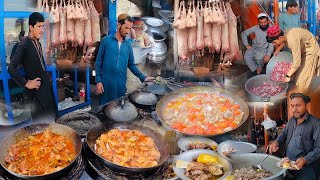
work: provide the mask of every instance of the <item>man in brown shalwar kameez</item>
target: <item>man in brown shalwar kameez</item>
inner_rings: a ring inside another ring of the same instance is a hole
[[[281,43],[285,43],[292,52],[293,58],[293,63],[291,68],[286,75],[285,82],[288,82],[292,79],[294,83],[294,87],[291,88],[291,92],[307,93],[311,93],[315,90],[310,88],[310,86],[314,77],[320,75],[319,71],[320,61],[320,50],[319,45],[315,37],[312,33],[305,29],[299,28],[293,28],[285,33],[277,26],[274,25],[268,29],[267,34],[267,38],[268,42],[271,42],[276,45],[280,45]]]

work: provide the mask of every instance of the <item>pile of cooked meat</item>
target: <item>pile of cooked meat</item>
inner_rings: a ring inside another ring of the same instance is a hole
[[[187,166],[185,174],[189,179],[205,180],[209,180],[216,179],[220,177],[224,174],[223,168],[221,164],[213,163],[212,164],[208,163],[208,164],[197,162],[192,162]]]
[[[175,177],[176,175],[173,169],[173,167],[172,162],[170,165],[166,167],[165,171],[163,173],[162,178],[165,180],[166,179],[170,179]]]
[[[268,171],[263,169],[264,170],[259,170],[257,171],[250,167],[246,167],[248,168],[243,168],[236,170],[235,169],[234,175],[236,180],[258,180],[269,177],[273,175],[272,173]]]
[[[109,161],[122,166],[131,167],[145,168],[154,166],[158,165],[158,162],[161,156],[161,155],[153,139],[145,135],[141,132],[137,130],[127,130],[113,129],[109,131],[102,134],[96,141],[95,147],[95,151],[101,156]]]
[[[212,150],[210,149],[215,150],[213,149],[212,149],[210,145],[206,143],[193,143],[189,144],[189,149],[188,147],[189,150],[196,149],[209,149]]]
[[[8,169],[16,173],[26,175],[42,175],[49,174],[62,169],[71,163],[76,157],[76,153],[75,146],[69,138],[53,133],[47,130],[42,133],[31,135],[27,138],[20,141],[9,148],[9,151],[5,161],[8,165]]]

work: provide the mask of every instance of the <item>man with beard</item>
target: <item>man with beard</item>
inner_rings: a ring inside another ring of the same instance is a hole
[[[37,12],[33,12],[29,17],[29,33],[27,37],[19,43],[15,52],[12,57],[8,70],[13,80],[20,86],[26,88],[28,93],[31,97],[31,114],[33,120],[38,119],[44,118],[53,120],[55,118],[56,110],[51,83],[49,77],[47,73],[42,50],[41,44],[38,40],[42,37],[44,30],[44,16]],[[21,76],[18,71],[18,65],[22,65],[26,73],[26,77]]]
[[[134,63],[134,59],[133,52],[130,42],[124,38],[130,33],[130,30],[133,25],[133,19],[129,15],[125,14],[118,15],[117,31],[115,35],[110,35],[103,38],[100,44],[95,64],[96,78],[95,77],[96,83],[97,93],[100,95],[99,100],[99,104],[101,105],[125,95],[126,91],[127,71],[128,67],[132,73],[139,78],[141,82],[154,80],[154,77],[147,77],[141,73]]]
[[[305,29],[299,28],[293,28],[285,33],[281,30],[279,26],[274,25],[270,27],[267,31],[267,41],[276,45],[280,45],[285,43],[292,52],[293,58],[293,63],[290,69],[286,75],[285,82],[294,81],[294,87],[291,88],[293,92],[307,93],[314,77],[320,75],[320,48],[318,43],[315,37],[312,33]]]
[[[295,161],[295,165],[298,166],[299,170],[290,172],[293,173],[295,178],[299,180],[316,180],[316,177],[319,177],[320,153],[320,119],[317,118],[308,113],[307,108],[308,103],[311,101],[310,97],[305,95],[301,93],[294,93],[290,95],[291,103],[290,105],[293,112],[293,117],[291,117],[286,126],[282,132],[276,140],[270,145],[269,150],[270,153],[276,152],[279,148],[279,145],[284,145],[284,155],[290,159],[290,160]]]
[[[257,74],[260,74],[264,65],[264,63],[267,63],[270,59],[272,53],[274,49],[274,47],[272,43],[268,43],[265,38],[266,38],[267,34],[267,30],[269,26],[269,22],[267,14],[261,12],[258,16],[258,25],[252,27],[246,30],[241,33],[242,42],[246,47],[247,51],[245,53],[244,58],[249,69]],[[249,46],[248,37],[252,35],[252,33],[255,37],[252,41],[252,47],[250,44]]]

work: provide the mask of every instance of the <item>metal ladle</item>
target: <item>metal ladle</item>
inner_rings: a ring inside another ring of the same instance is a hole
[[[252,168],[255,170],[259,170],[257,169],[262,170],[264,169],[261,167],[261,165],[267,158],[268,158],[270,154],[269,154],[257,165],[252,165]],[[267,152],[269,148],[269,146],[267,147],[265,152]]]

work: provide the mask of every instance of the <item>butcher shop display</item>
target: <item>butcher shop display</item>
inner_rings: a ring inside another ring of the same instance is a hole
[[[224,132],[230,131],[238,127],[242,120],[244,113],[241,109],[239,104],[238,104],[232,99],[219,94],[211,93],[188,93],[190,94],[185,94],[168,102],[164,109],[163,114],[166,123],[174,129],[180,132],[188,134],[207,135],[211,135],[220,134]]]
[[[95,147],[95,151],[100,155],[107,160],[119,165],[127,167],[144,168],[152,167],[158,165],[159,160],[161,155],[153,139],[145,135],[141,131],[135,130],[129,130],[111,129],[111,130],[102,134],[96,141]]]
[[[51,8],[49,5],[48,0],[43,0],[43,5],[42,7],[43,11],[49,14],[49,18],[45,20],[46,40],[47,53],[55,48],[61,50],[67,49],[67,45],[70,45],[72,47],[83,47],[83,54],[86,54],[87,49],[92,48],[92,43],[100,41],[100,27],[99,20],[100,22],[99,14],[95,8],[92,0],[52,0]]]
[[[204,56],[204,49],[207,48],[209,53],[220,53],[220,59],[223,64],[235,60],[241,60],[242,56],[240,52],[238,41],[237,26],[237,19],[233,12],[229,3],[213,1],[215,2],[199,1],[196,6],[194,1],[189,1],[187,5],[185,1],[181,1],[177,12],[174,19],[173,26],[176,30],[178,49],[179,62],[182,64],[189,63],[191,55],[200,56]]]
[[[287,62],[283,61],[281,62],[277,62],[275,66],[275,67],[271,73],[270,78],[270,79],[275,82],[284,82],[287,72],[291,69],[292,64],[291,62]]]
[[[261,85],[256,87],[254,87],[249,91],[252,93],[258,96],[262,97],[266,97],[275,96],[283,92],[284,90],[281,86],[276,84],[277,83],[265,82]]]

